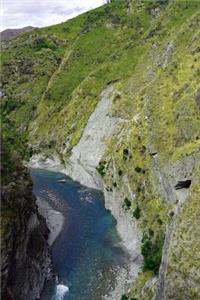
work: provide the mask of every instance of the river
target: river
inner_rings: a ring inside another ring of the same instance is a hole
[[[44,170],[34,169],[31,172],[34,184],[34,191],[35,195],[44,201],[46,201],[55,209],[61,212],[64,217],[64,224],[61,232],[55,241],[52,247],[53,263],[58,276],[59,285],[53,295],[49,290],[47,286],[40,300],[93,300],[110,299],[110,295],[117,285],[117,279],[122,269],[127,270],[129,262],[129,256],[123,247],[116,229],[116,222],[109,210],[105,209],[103,193],[97,190],[88,188],[74,181],[70,178],[60,173],[52,172]]]

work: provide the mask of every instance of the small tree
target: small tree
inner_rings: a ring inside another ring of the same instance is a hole
[[[150,270],[154,272],[154,274],[158,274],[159,269],[161,261],[162,255],[162,250],[164,242],[164,236],[157,237],[153,242],[152,237],[145,236],[143,239],[141,248],[141,252],[144,258],[144,260],[143,271]]]
[[[137,204],[137,206],[133,212],[133,216],[137,219],[139,219],[141,214],[141,210],[139,206]]]
[[[124,294],[123,296],[122,294],[121,300],[128,300],[128,297]]]
[[[127,198],[124,199],[124,204],[123,205],[126,209],[130,209],[131,205],[131,201]]]

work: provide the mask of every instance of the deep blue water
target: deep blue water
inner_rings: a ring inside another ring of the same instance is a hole
[[[119,237],[116,230],[116,223],[109,210],[105,210],[103,194],[99,191],[83,186],[62,174],[58,173],[41,170],[32,170],[32,176],[34,184],[34,192],[36,196],[46,200],[56,209],[62,212],[65,217],[65,221],[63,229],[61,233],[53,245],[53,262],[59,278],[59,282],[69,287],[69,292],[63,299],[49,293],[47,287],[41,300],[57,299],[70,300],[99,300],[115,286],[117,270],[123,266],[126,266],[128,260],[126,252],[122,249]],[[59,179],[65,179],[66,183],[60,183]]]

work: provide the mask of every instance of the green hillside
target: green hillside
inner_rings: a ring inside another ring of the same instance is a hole
[[[111,114],[122,119],[120,131],[106,142],[106,151],[98,169],[107,188],[123,190],[125,184],[122,178],[126,178],[130,188],[136,195],[134,201],[124,194],[125,209],[129,210],[139,227],[142,235],[141,250],[144,257],[143,269],[128,295],[129,299],[150,300],[156,292],[156,285],[152,278],[157,278],[162,255],[162,250],[167,227],[173,220],[177,207],[181,210],[182,202],[170,201],[171,197],[178,197],[176,193],[171,193],[168,187],[175,186],[177,177],[184,172],[184,177],[192,177],[192,184],[197,181],[200,175],[196,166],[199,162],[200,134],[199,94],[200,88],[200,1],[158,0],[114,0],[108,4],[58,25],[34,30],[2,44],[1,65],[2,77],[2,120],[3,138],[11,153],[13,147],[25,158],[35,153],[42,153],[47,156],[57,153],[63,163],[67,162],[73,148],[79,141],[90,117],[100,99],[100,94],[110,85],[114,86],[115,93]],[[189,238],[185,235],[178,241],[186,221],[192,232],[198,222],[192,222],[194,211],[200,210],[200,198],[197,183],[193,184],[188,196],[192,203],[187,200],[188,209],[182,211],[183,218],[176,233],[178,242],[172,242],[172,253],[175,246],[178,254],[189,261],[184,270],[179,270],[182,259],[169,263],[168,277],[173,273],[174,279],[182,272],[187,276],[198,257],[197,247],[192,247],[190,256],[184,254],[190,245],[183,240]],[[188,298],[183,294],[182,299],[197,299],[199,289],[195,287],[193,293],[191,288],[191,293],[185,292]],[[179,286],[181,290],[185,284],[184,276],[180,276]],[[185,252],[177,251],[182,242],[185,246]],[[25,157],[23,144],[25,139],[28,145]],[[166,299],[178,299],[178,293]],[[169,259],[176,259],[170,251]],[[191,243],[196,236],[191,235]],[[199,277],[196,285],[200,286]]]

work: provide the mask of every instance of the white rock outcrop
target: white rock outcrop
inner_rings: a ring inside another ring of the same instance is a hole
[[[74,147],[66,169],[66,174],[70,176],[75,180],[79,181],[80,183],[89,187],[98,189],[102,189],[101,182],[96,175],[96,169],[106,149],[106,141],[116,130],[122,119],[111,116],[111,112],[112,100],[115,94],[114,89],[111,85],[107,89],[102,92],[100,101],[97,105],[94,111],[91,115],[85,128],[82,136],[78,144]]]

